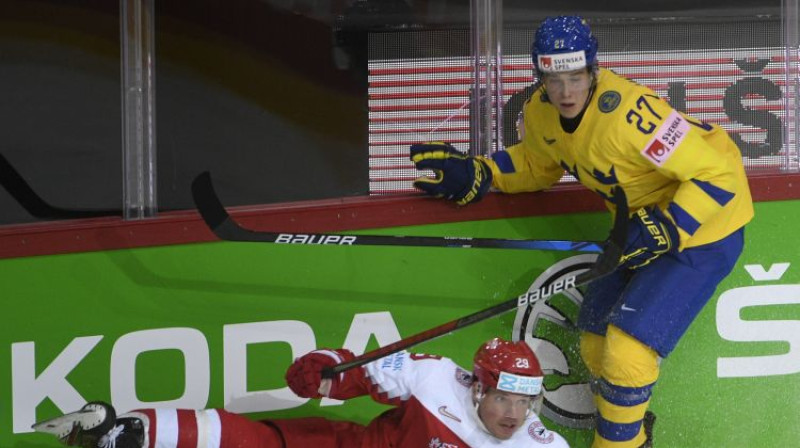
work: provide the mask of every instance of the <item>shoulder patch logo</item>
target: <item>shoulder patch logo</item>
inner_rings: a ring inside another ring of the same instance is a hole
[[[658,166],[662,166],[670,157],[685,137],[689,130],[689,123],[677,112],[673,111],[666,119],[658,130],[653,138],[641,152],[643,156]]]
[[[474,381],[472,376],[470,373],[459,367],[457,367],[455,373],[455,377],[457,382],[461,385],[467,388],[471,387]]]
[[[529,425],[528,430],[528,434],[535,440],[541,444],[548,444],[554,442],[554,435],[544,427],[544,425],[539,421],[534,421]]]
[[[621,101],[621,96],[618,92],[614,91],[606,91],[599,97],[598,102],[598,107],[601,112],[605,113],[609,113],[617,108]]]

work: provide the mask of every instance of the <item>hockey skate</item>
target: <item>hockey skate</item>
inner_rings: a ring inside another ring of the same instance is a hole
[[[650,411],[646,411],[643,423],[646,439],[644,443],[639,448],[653,448],[653,429],[656,418],[655,414]]]
[[[143,448],[144,430],[141,420],[134,418],[116,418],[116,412],[112,406],[103,402],[89,402],[79,410],[62,416],[36,423],[32,427],[35,431],[55,435],[65,445],[86,448]]]

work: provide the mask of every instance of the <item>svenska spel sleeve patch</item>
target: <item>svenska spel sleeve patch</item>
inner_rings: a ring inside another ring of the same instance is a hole
[[[690,124],[676,111],[672,111],[671,113],[657,131],[655,135],[641,152],[643,156],[655,164],[661,166],[670,158],[674,151],[686,136],[690,128]]]

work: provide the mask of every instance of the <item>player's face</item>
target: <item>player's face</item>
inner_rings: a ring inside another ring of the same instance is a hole
[[[480,403],[478,410],[478,414],[485,426],[493,435],[499,439],[509,439],[521,426],[524,422],[533,403],[533,397],[501,391],[494,389],[489,389]]]
[[[560,73],[548,73],[544,74],[544,84],[550,101],[558,110],[561,116],[565,118],[574,118],[580,113],[586,103],[590,92],[592,80],[592,75],[585,69],[580,69],[575,71]]]

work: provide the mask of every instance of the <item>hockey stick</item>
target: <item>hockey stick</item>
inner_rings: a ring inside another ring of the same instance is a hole
[[[195,203],[206,224],[218,238],[228,241],[273,243],[353,245],[440,247],[481,248],[541,250],[568,251],[598,253],[602,251],[602,244],[598,242],[553,240],[531,240],[455,237],[416,236],[364,235],[332,234],[305,234],[255,231],[241,227],[227,212],[215,192],[210,174],[206,171],[197,176],[192,184],[192,192]]]
[[[100,209],[92,210],[70,209],[62,208],[54,206],[48,203],[37,194],[4,156],[0,153],[0,183],[8,192],[29,214],[38,219],[67,219],[95,217],[117,215],[121,215],[121,209]]]
[[[626,197],[621,188],[615,188],[613,198],[616,208],[615,221],[603,251],[590,269],[575,275],[568,277],[480,311],[408,337],[396,342],[360,355],[352,360],[322,369],[322,378],[330,379],[341,373],[406,349],[425,341],[433,339],[499,315],[519,307],[529,306],[560,292],[586,284],[610,273],[616,269],[623,252],[627,234],[628,218],[628,209]]]

